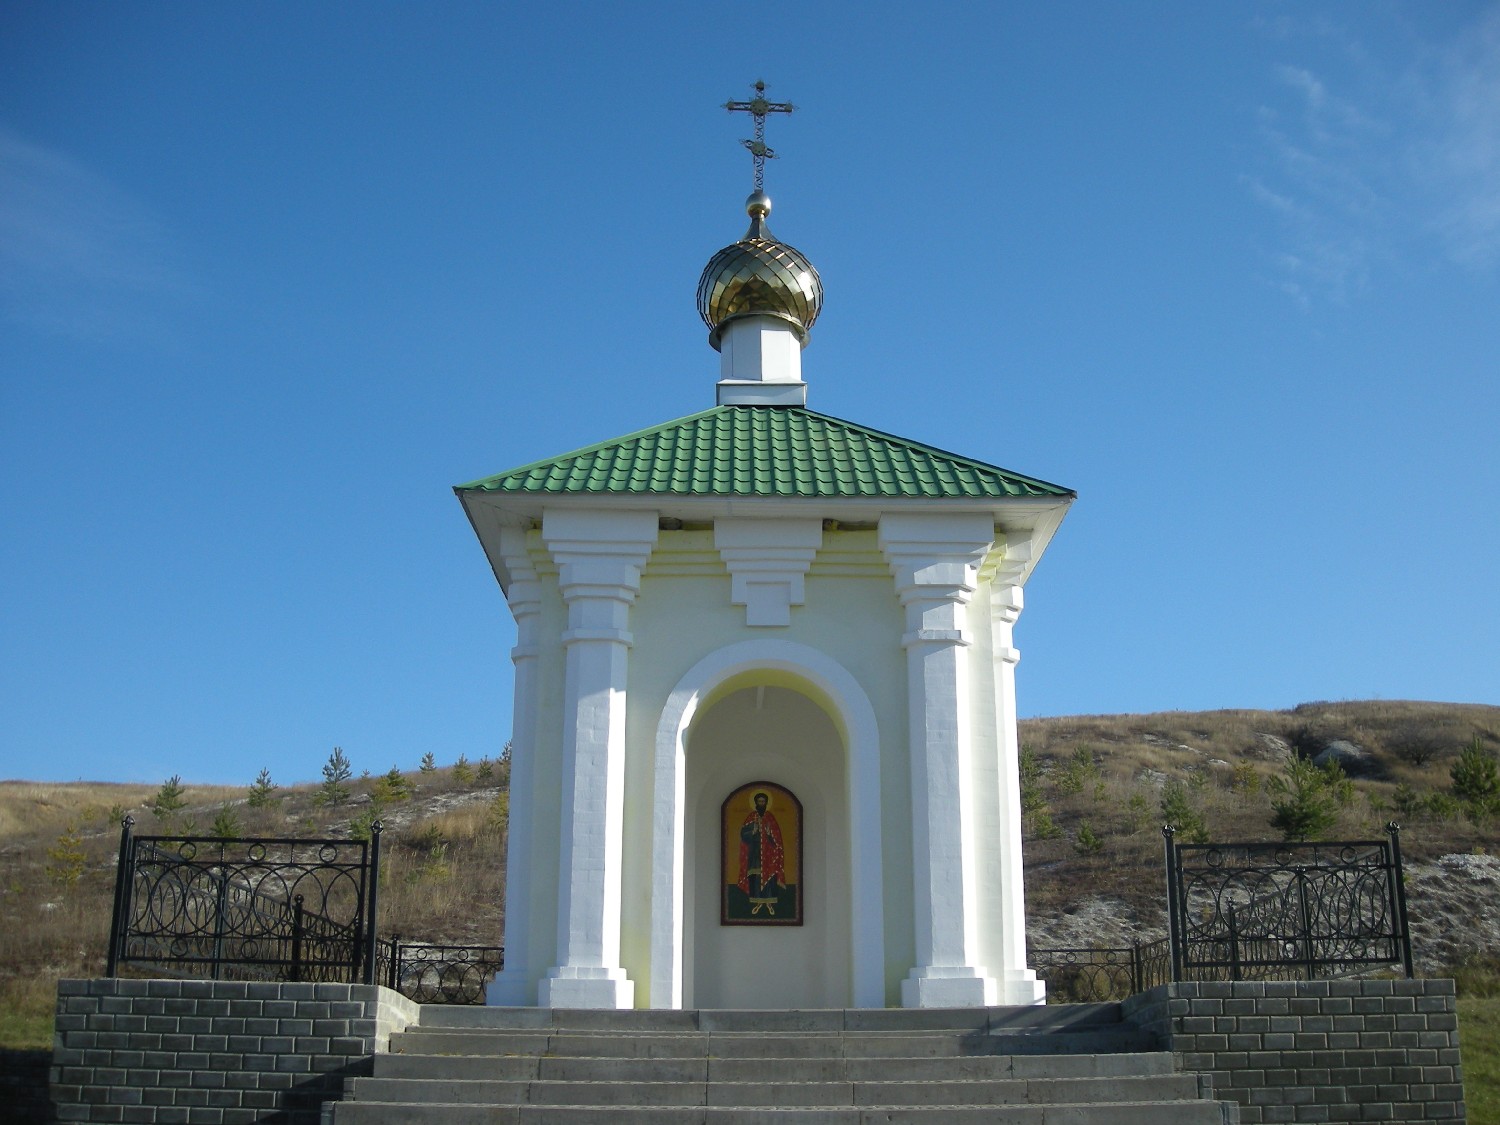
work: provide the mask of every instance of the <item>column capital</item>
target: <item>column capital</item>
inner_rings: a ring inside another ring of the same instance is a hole
[[[977,584],[978,568],[990,550],[995,537],[992,517],[985,513],[886,513],[879,521],[878,542],[896,580],[897,589],[905,601],[910,597],[938,597],[967,599]]]
[[[641,570],[649,559],[658,537],[658,515],[653,511],[614,511],[595,509],[548,509],[543,516],[541,537],[559,568],[559,587],[565,599],[576,596],[628,597],[631,601],[639,590]]]

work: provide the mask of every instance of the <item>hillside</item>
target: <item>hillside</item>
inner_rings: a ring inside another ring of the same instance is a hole
[[[1387,820],[1401,821],[1419,963],[1425,972],[1440,972],[1461,959],[1500,957],[1500,816],[1473,824],[1446,794],[1458,750],[1477,737],[1486,748],[1500,747],[1500,706],[1375,701],[1305,704],[1287,712],[1235,711],[1036,719],[1023,722],[1027,892],[1034,945],[1114,944],[1165,933],[1161,844],[1162,799],[1175,793],[1222,840],[1274,840],[1271,784],[1296,754],[1315,755],[1331,747],[1345,756],[1350,779],[1329,836],[1343,839],[1379,837]],[[386,846],[380,922],[381,934],[452,943],[495,944],[502,935],[506,762],[400,773],[400,785],[380,776],[349,779],[346,803],[320,804],[317,784],[278,789],[265,807],[251,808],[245,788],[185,787],[183,807],[157,818],[148,807],[158,791],[146,785],[0,783],[0,919],[0,1046],[43,1046],[49,1039],[53,984],[59,976],[94,975],[102,969],[120,817],[130,811],[142,832],[208,832],[215,821],[244,835],[344,835],[382,794]]]

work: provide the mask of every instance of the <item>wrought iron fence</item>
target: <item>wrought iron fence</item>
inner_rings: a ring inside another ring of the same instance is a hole
[[[1204,844],[1176,843],[1170,825],[1165,830],[1173,979],[1286,979],[1290,976],[1326,977],[1400,966],[1409,978],[1414,971],[1403,881],[1398,826],[1391,823],[1385,840],[1328,843]]]
[[[282,838],[230,839],[187,836],[134,836],[132,817],[123,822],[106,973],[114,977],[122,965],[150,966],[153,971],[218,979],[260,979],[374,983],[376,907],[381,827],[376,823],[369,842],[329,839],[305,840]]]
[[[1029,965],[1047,985],[1048,1003],[1104,1002],[1119,1000],[1169,981],[1171,963],[1168,939],[1160,939],[1119,947],[1032,947],[1029,951]]]
[[[442,945],[415,942],[403,943],[398,934],[380,943],[378,980],[388,987],[420,1003],[457,1004],[481,1004],[485,1002],[485,988],[489,981],[504,965],[504,948],[500,946],[474,946]]]

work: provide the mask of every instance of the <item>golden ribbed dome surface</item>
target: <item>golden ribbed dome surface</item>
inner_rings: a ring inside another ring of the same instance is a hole
[[[770,210],[770,199],[758,192],[746,204],[752,219],[747,236],[713,255],[699,281],[697,296],[698,311],[710,330],[710,340],[717,348],[720,327],[731,319],[752,315],[773,315],[791,323],[805,342],[807,332],[819,315],[823,297],[821,279],[809,260],[800,251],[775,239],[763,221]]]

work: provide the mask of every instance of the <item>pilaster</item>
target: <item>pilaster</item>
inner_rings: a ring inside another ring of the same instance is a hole
[[[997,870],[1000,964],[990,966],[998,978],[1000,1004],[1044,1003],[1045,985],[1027,965],[1026,933],[1015,669],[1021,654],[1014,645],[1013,628],[1024,607],[1022,579],[1032,561],[1030,537],[1007,539],[1001,561],[993,573],[989,599],[994,660],[994,714],[997,737],[999,786],[999,837],[993,857]]]
[[[909,733],[913,817],[915,965],[902,985],[902,1004],[907,1007],[981,1006],[996,1003],[996,981],[985,973],[979,958],[978,843],[970,788],[972,748],[970,671],[963,649],[968,645],[967,610],[978,581],[978,569],[994,539],[992,516],[981,514],[886,515],[880,520],[879,540],[907,618],[902,644],[907,654]]]
[[[563,717],[563,784],[557,944],[559,961],[540,983],[541,1006],[571,1008],[626,1008],[634,1005],[634,986],[620,966],[620,895],[623,853],[623,790],[630,608],[639,592],[642,570],[656,541],[658,521],[655,512],[614,512],[598,510],[548,510],[543,517],[542,538],[559,569],[559,589],[567,609]]]
[[[500,550],[511,580],[506,597],[517,628],[517,642],[510,653],[514,668],[513,725],[510,749],[510,809],[507,832],[507,868],[505,910],[505,966],[486,989],[487,1004],[514,1006],[533,1004],[530,935],[532,911],[535,762],[541,588],[526,546],[526,531],[508,526],[499,533]]]

